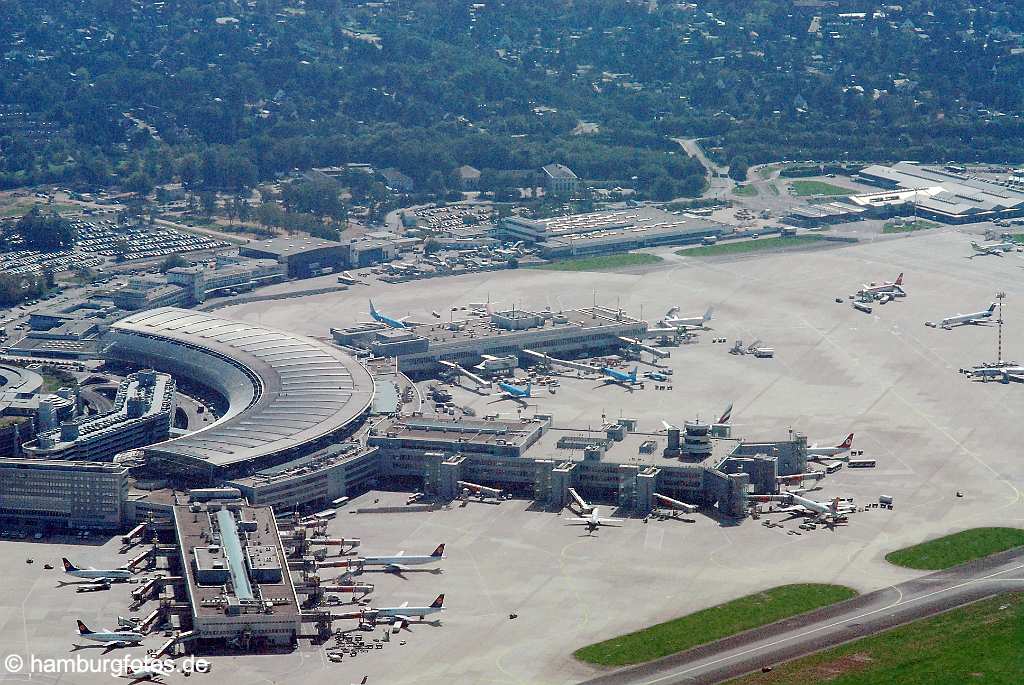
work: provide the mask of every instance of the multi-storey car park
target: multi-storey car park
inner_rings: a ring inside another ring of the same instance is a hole
[[[109,461],[118,453],[164,440],[169,436],[175,409],[175,381],[169,375],[149,370],[144,370],[127,377],[118,387],[112,411],[98,416],[84,416],[64,421],[57,427],[39,432],[35,439],[23,445],[22,449],[27,456],[45,459],[70,459],[96,461]]]

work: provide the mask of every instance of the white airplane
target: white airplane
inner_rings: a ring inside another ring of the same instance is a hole
[[[383,566],[391,571],[399,571],[408,570],[408,566],[429,564],[441,561],[444,557],[445,544],[441,543],[430,555],[405,555],[403,550],[396,555],[392,556],[375,556],[365,557],[360,560],[360,565]]]
[[[812,457],[833,456],[847,452],[851,449],[854,437],[854,433],[850,433],[842,443],[834,447],[821,447],[816,444],[812,445],[807,448],[808,456]]]
[[[840,498],[836,497],[833,501],[827,504],[806,498],[796,493],[789,493],[793,504],[777,510],[781,512],[814,517],[820,520],[829,520],[836,522],[843,518],[850,508],[839,506]]]
[[[891,282],[886,281],[880,284],[873,283],[869,284],[863,284],[859,294],[864,294],[874,296],[879,296],[887,293],[900,295],[904,293],[903,288],[903,275],[902,271],[897,277],[895,281]]]
[[[132,684],[140,681],[161,682],[158,680],[166,674],[163,670],[151,667],[144,667],[136,669],[128,668],[127,672],[117,677],[130,680]]]
[[[127,579],[133,577],[133,572],[125,568],[109,569],[81,568],[77,567],[66,558],[62,558],[62,560],[66,574],[80,578],[90,579],[121,580]]]
[[[674,328],[688,327],[703,328],[707,322],[711,320],[713,315],[713,306],[709,306],[703,315],[687,317],[677,317],[680,308],[676,306],[670,309],[662,319],[660,323],[664,326]]]
[[[997,304],[993,302],[986,310],[968,314],[959,314],[945,318],[938,322],[937,326],[948,329],[955,325],[976,324],[992,317],[996,309]]]
[[[975,378],[980,378],[984,380],[991,379],[1004,382],[1014,381],[1015,382],[1024,382],[1024,367],[1011,365],[1004,366],[998,365],[986,366],[988,365],[965,370],[964,372],[968,377]]]
[[[572,525],[586,525],[588,530],[588,534],[596,531],[603,526],[615,526],[623,522],[623,519],[600,517],[599,510],[596,506],[591,513],[585,517],[577,517],[565,519]]]
[[[443,604],[445,596],[442,592],[429,606],[415,607],[409,606],[408,602],[404,602],[400,607],[390,607],[371,609],[366,612],[374,615],[378,618],[383,617],[393,619],[397,621],[406,622],[411,618],[422,618],[429,615],[443,611]]]
[[[974,252],[969,258],[980,256],[1002,256],[1002,252],[1009,252],[1014,250],[1018,247],[1016,243],[1011,242],[993,243],[981,245],[972,241],[971,246]]]
[[[97,642],[108,643],[115,646],[123,646],[136,645],[142,642],[144,638],[144,634],[134,631],[91,631],[81,620],[77,620],[78,631],[80,635],[86,639]]]

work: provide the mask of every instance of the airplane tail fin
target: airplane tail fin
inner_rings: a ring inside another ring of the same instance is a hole
[[[731,418],[731,413],[733,408],[733,404],[731,401],[721,416],[718,422],[720,424],[725,424],[729,422]]]
[[[992,302],[987,310],[990,314],[994,312],[997,306],[997,303],[993,302],[993,304]]]
[[[87,635],[93,633],[81,620],[77,620],[78,631],[82,635]]]
[[[837,446],[839,448],[848,449],[852,447],[854,437],[854,433],[850,433],[846,438],[841,444]]]
[[[900,272],[895,282],[895,285],[900,286],[904,285],[903,284],[903,276],[904,276],[903,272]]]
[[[443,607],[443,604],[445,596],[443,592],[437,596],[437,597],[430,606],[430,608],[435,608],[439,609]]]
[[[434,551],[430,556],[433,557],[439,558],[443,556],[445,547],[445,543],[441,543]]]
[[[67,558],[62,558],[62,562],[65,570],[65,572],[70,572],[78,570],[76,566],[71,563]]]
[[[706,322],[711,320],[713,315],[714,310],[714,306],[709,306],[703,316],[703,321]]]
[[[630,379],[630,381],[635,383],[637,379],[638,368],[634,367],[630,373],[629,375]]]
[[[526,386],[526,397],[530,397],[532,392],[532,383],[528,382]]]
[[[376,316],[378,313],[374,306],[371,299],[370,301],[369,299],[369,311],[371,315],[372,316]]]

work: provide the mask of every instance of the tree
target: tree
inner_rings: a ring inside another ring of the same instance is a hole
[[[256,208],[256,220],[262,225],[268,228],[275,227],[279,227],[283,225],[284,213],[276,203],[272,202],[263,202]]]
[[[193,188],[200,178],[200,159],[194,154],[190,154],[183,156],[178,165],[178,172],[182,186],[188,189]]]
[[[206,217],[211,217],[215,212],[217,205],[217,201],[216,194],[211,191],[204,191],[200,193],[200,202],[202,207],[203,213]]]
[[[181,267],[188,266],[189,262],[179,254],[175,253],[166,257],[161,264],[159,268],[161,273],[165,273],[171,269]]]
[[[739,183],[746,182],[749,165],[747,158],[742,156],[737,156],[732,159],[729,166],[728,176],[735,181]]]
[[[125,184],[125,189],[135,194],[141,198],[146,196],[152,191],[154,184],[150,176],[143,171],[137,171],[126,179]]]
[[[429,255],[434,253],[440,250],[441,248],[439,241],[435,238],[431,237],[425,240],[423,248],[424,254]]]
[[[37,204],[15,224],[15,231],[23,240],[27,249],[43,251],[52,251],[69,248],[75,243],[75,232],[73,226],[54,212],[44,215]]]

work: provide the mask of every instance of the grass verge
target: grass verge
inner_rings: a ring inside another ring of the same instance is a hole
[[[650,661],[703,644],[854,597],[857,593],[848,587],[820,584],[796,584],[782,586],[744,597],[635,632],[584,647],[574,652],[575,658],[588,663],[605,666],[622,666]]]
[[[887,222],[883,227],[882,234],[888,234],[903,233],[931,229],[939,226],[939,224],[923,220],[918,220],[899,224],[893,222]]]
[[[971,529],[924,542],[920,544],[889,553],[885,557],[888,562],[904,567],[921,570],[940,570],[1019,546],[1024,546],[1024,530],[1004,527],[988,527]]]
[[[794,180],[789,183],[795,195],[799,196],[828,195],[849,195],[857,192],[851,189],[820,181],[798,180]]]
[[[750,197],[758,196],[759,192],[757,188],[750,184],[745,185],[737,185],[732,189],[732,193],[737,196]]]
[[[779,665],[772,672],[753,674],[731,681],[729,685],[802,685],[825,682],[835,685],[876,685],[880,683],[898,683],[902,685],[961,685],[965,683],[984,683],[988,685],[1008,685],[1020,683],[1024,667],[1024,652],[1020,648],[1024,623],[1024,594],[1013,593],[975,603],[931,618],[922,620],[816,654]]]
[[[692,256],[697,257],[736,254],[783,249],[808,245],[824,240],[824,236],[816,235],[800,235],[798,236],[762,238],[755,240],[730,241],[676,251],[676,254],[683,256]]]
[[[535,269],[565,271],[603,271],[636,266],[655,264],[664,261],[660,256],[643,253],[624,253],[618,254],[560,260],[549,263],[530,267]]]

